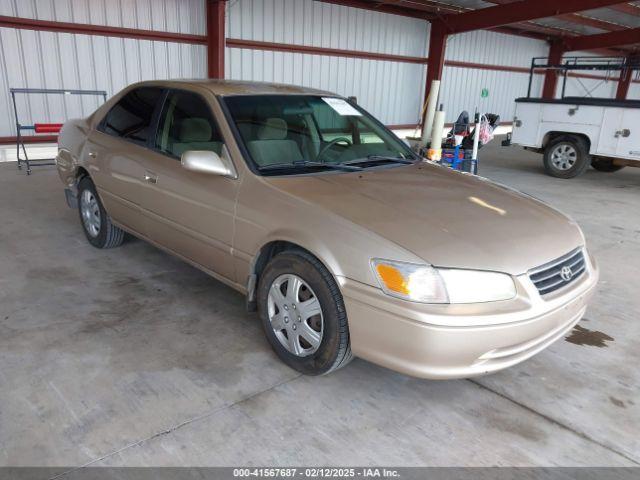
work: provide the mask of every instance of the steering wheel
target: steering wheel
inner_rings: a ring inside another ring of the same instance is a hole
[[[319,152],[316,158],[316,161],[320,161],[321,157],[332,147],[340,142],[346,143],[348,147],[349,146],[353,145],[352,141],[350,140],[346,137],[337,137],[325,145]]]

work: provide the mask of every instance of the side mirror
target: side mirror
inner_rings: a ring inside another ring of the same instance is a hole
[[[234,173],[226,161],[221,158],[218,154],[212,151],[190,150],[184,152],[181,156],[181,164],[186,170],[203,173],[222,176],[234,176]]]

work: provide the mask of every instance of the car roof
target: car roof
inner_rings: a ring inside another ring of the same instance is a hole
[[[135,86],[142,86],[147,85],[160,86],[168,88],[180,88],[186,86],[195,86],[208,89],[216,95],[250,95],[299,94],[331,96],[335,96],[335,94],[326,91],[293,85],[273,83],[232,80],[206,79],[180,79],[176,80],[159,80],[139,82]]]

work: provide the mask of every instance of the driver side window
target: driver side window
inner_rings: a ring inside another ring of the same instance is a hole
[[[161,113],[159,126],[156,137],[155,148],[164,153],[179,159],[186,150],[205,150],[212,151],[220,155],[222,151],[223,141],[220,133],[211,111],[205,100],[198,94],[186,91],[171,91]]]

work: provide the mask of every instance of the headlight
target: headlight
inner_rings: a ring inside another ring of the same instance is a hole
[[[437,269],[444,280],[451,303],[473,303],[497,301],[511,299],[516,296],[516,288],[510,275],[494,272],[454,269]]]
[[[377,277],[384,292],[390,295],[412,301],[424,303],[474,303],[487,302],[511,299],[516,296],[516,288],[510,275],[494,272],[456,269],[445,269],[422,265],[378,259],[373,259],[372,264]]]
[[[436,269],[428,266],[399,262],[395,262],[377,259],[373,259],[372,263],[383,290],[387,294],[408,300],[426,303],[448,303],[449,299],[443,280]]]

